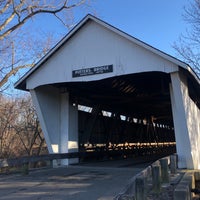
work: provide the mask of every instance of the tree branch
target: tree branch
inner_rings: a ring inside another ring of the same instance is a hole
[[[16,74],[19,70],[20,69],[22,69],[34,66],[34,64],[27,64],[25,65],[19,66],[11,69],[0,81],[0,88],[6,83],[11,76]]]
[[[10,6],[12,1],[11,0],[7,1],[7,2],[4,7],[0,10],[0,15],[6,12],[6,11],[9,7]]]
[[[25,16],[22,20],[18,21],[18,23],[14,25],[5,31],[4,33],[0,34],[0,40],[4,39],[7,36],[12,32],[19,28],[22,25],[28,20],[34,16],[38,15],[39,14],[51,14],[55,15],[63,10],[69,10],[73,8],[81,5],[86,2],[84,1],[86,0],[80,0],[80,1],[74,4],[67,6],[67,2],[69,1],[64,1],[63,5],[59,8],[55,9],[51,9],[51,7],[48,8],[50,9],[42,9],[45,7],[39,7],[31,6],[31,7],[29,6],[25,8],[18,12],[16,10],[20,7],[23,6],[20,4],[17,8],[17,9],[15,8],[14,12],[11,15],[0,27],[1,32],[2,31],[14,17],[17,13],[18,16],[18,20],[19,18],[20,20],[19,13],[25,12],[23,11],[28,11],[29,14]]]

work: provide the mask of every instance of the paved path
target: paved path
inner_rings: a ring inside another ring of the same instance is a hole
[[[29,175],[25,176],[17,174],[13,175],[0,175],[0,199],[5,200],[20,200],[24,199],[29,200],[87,200],[110,200],[121,191],[128,183],[131,178],[132,177],[143,169],[148,164],[135,164],[127,160],[125,161],[101,162],[92,163],[88,164],[77,165],[54,169],[47,169],[32,171]]]

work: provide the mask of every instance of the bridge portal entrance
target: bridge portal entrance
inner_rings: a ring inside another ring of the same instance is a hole
[[[175,142],[178,156],[178,166],[181,168],[200,169],[200,151],[199,147],[200,139],[200,80],[187,64],[131,36],[101,20],[89,14],[72,30],[45,56],[15,84],[16,88],[30,92],[44,133],[49,153],[63,153],[84,151],[89,152],[103,152],[102,156],[112,154],[128,154],[136,153],[144,154],[149,152],[153,153],[161,149],[166,151],[170,154],[168,147],[175,151]],[[63,166],[72,163],[77,163],[79,159],[68,159],[60,161]]]

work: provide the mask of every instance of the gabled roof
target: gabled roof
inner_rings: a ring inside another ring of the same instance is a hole
[[[32,68],[20,79],[14,84],[15,88],[26,90],[26,79],[40,67],[47,60],[62,46],[75,34],[87,23],[91,20],[108,29],[123,37],[136,44],[156,54],[165,59],[190,72],[199,84],[200,82],[197,76],[194,72],[190,67],[190,66],[176,58],[169,55],[145,43],[126,33],[107,23],[97,18],[92,15],[89,14],[83,18],[67,35],[50,50],[36,65]]]

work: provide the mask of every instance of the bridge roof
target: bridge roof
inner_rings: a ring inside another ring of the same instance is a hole
[[[94,81],[117,76],[138,73],[156,71],[170,73],[181,69],[199,85],[200,82],[197,76],[189,65],[147,44],[101,20],[91,15],[87,15],[58,43],[31,69],[20,79],[15,83],[15,87],[19,89],[26,90],[32,89],[41,85],[65,82]],[[68,65],[67,69],[60,60],[64,59],[68,60],[65,65]],[[57,51],[60,55],[63,50],[65,57],[59,57]],[[56,65],[50,61],[54,59],[56,61]],[[59,75],[55,79],[55,73],[59,73],[61,71]],[[58,65],[63,66],[62,68],[56,68]],[[144,57],[139,57],[142,53]],[[130,63],[134,63],[130,68]],[[98,69],[102,71],[96,73]],[[96,52],[93,51],[95,48]]]

